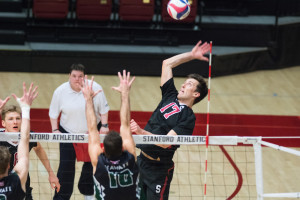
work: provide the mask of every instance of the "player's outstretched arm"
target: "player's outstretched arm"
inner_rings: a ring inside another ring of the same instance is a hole
[[[25,186],[28,174],[29,166],[29,142],[30,134],[29,136],[30,128],[30,107],[33,101],[37,96],[38,95],[37,88],[36,86],[33,90],[33,84],[32,82],[27,92],[25,83],[23,83],[23,95],[20,99],[14,94],[12,94],[19,104],[21,108],[22,114],[21,133],[20,131],[21,138],[18,147],[18,163],[15,165],[14,170],[18,175],[20,179],[22,187],[22,188],[25,192],[26,190]]]
[[[165,82],[166,82],[171,78],[173,77],[172,69],[178,66],[179,65],[190,61],[196,59],[204,61],[208,61],[208,58],[203,55],[208,52],[210,48],[210,45],[206,42],[201,45],[201,43],[203,42],[199,41],[190,52],[188,52],[176,55],[163,61],[162,67],[161,82],[161,86],[163,86]]]
[[[48,179],[52,189],[56,189],[57,192],[59,192],[60,188],[60,184],[58,179],[56,175],[54,173],[52,169],[47,155],[45,151],[39,142],[37,142],[37,146],[33,148],[36,154],[39,158],[42,163],[47,171],[49,176]]]
[[[98,157],[103,151],[100,146],[100,139],[99,134],[97,128],[97,124],[95,112],[94,110],[93,97],[97,95],[101,90],[94,92],[92,88],[94,80],[94,77],[92,77],[91,82],[92,83],[88,84],[88,79],[86,75],[83,81],[83,82],[81,90],[84,96],[86,103],[86,116],[89,135],[89,146],[88,148],[89,154],[93,168],[93,173],[95,173],[97,164],[98,162]]]
[[[130,128],[130,101],[129,97],[130,89],[132,84],[135,79],[135,77],[133,77],[130,81],[130,72],[126,72],[126,70],[123,70],[123,74],[122,76],[120,72],[118,72],[118,76],[120,80],[120,85],[117,87],[113,87],[111,88],[121,93],[121,100],[120,117],[121,123],[120,130],[120,134],[122,138],[123,142],[123,149],[128,151],[130,153],[136,158],[135,145]]]

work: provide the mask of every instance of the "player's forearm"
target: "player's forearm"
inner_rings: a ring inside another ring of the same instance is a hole
[[[95,113],[94,108],[93,100],[92,99],[88,99],[87,101],[86,99],[86,112],[87,124],[89,132],[91,132],[95,130],[97,130],[97,122]]]
[[[14,166],[14,170],[16,171],[20,178],[22,188],[25,192],[25,184],[27,180],[28,173],[29,167],[29,142],[30,134],[29,136],[30,126],[30,122],[29,117],[27,118],[23,118],[22,121],[21,125],[21,129],[20,133],[21,137],[18,147],[18,163]]]
[[[86,117],[89,134],[89,151],[91,151],[92,153],[96,153],[94,152],[93,152],[99,145],[100,144],[100,140],[97,128],[97,121],[95,113],[93,99],[87,99],[86,102]]]
[[[23,117],[21,125],[21,129],[20,133],[21,137],[20,142],[18,146],[18,159],[22,159],[24,157],[28,158],[29,156],[29,145],[28,145],[30,136],[29,132],[30,130],[30,120]]]
[[[50,176],[51,173],[53,173],[53,171],[50,164],[48,157],[45,151],[40,145],[39,143],[38,147],[37,147],[34,149],[36,154],[40,160]]]
[[[56,119],[50,118],[51,127],[51,131],[54,132],[54,131],[59,129],[58,126],[58,119]]]
[[[187,52],[185,53],[179,54],[167,59],[163,61],[162,69],[161,82],[161,86],[163,86],[165,82],[169,80],[169,79],[173,77],[173,74],[172,69],[178,66],[179,65],[192,60],[193,59],[192,56],[191,52]]]
[[[169,58],[163,61],[163,66],[166,67],[173,69],[174,68],[181,64],[191,61],[193,59],[192,54],[191,52],[187,52],[185,53],[179,54]]]
[[[93,168],[93,172],[95,172],[95,168],[97,164],[98,159],[98,155],[102,152],[100,146],[99,147],[100,141],[100,139],[97,128],[97,124],[96,117],[94,109],[93,101],[90,97],[90,99],[86,99],[86,116],[88,129],[89,139],[89,143],[88,150],[91,161]]]
[[[121,126],[126,127],[128,127],[130,131],[130,114],[129,91],[125,91],[121,93],[121,101],[120,116]]]
[[[131,133],[130,124],[130,104],[129,91],[129,87],[128,90],[122,91],[121,94],[121,99],[120,118],[121,122],[120,131],[121,136],[123,140],[123,149],[127,151],[132,154],[136,159],[135,144]]]
[[[38,153],[36,150],[36,153],[43,165],[47,171],[49,175],[50,176],[53,172],[53,171],[50,164],[49,160],[45,152],[43,151]]]
[[[126,147],[132,149],[133,145],[133,140],[130,128],[130,103],[129,94],[129,90],[126,90],[121,92],[121,99],[120,118],[121,124],[120,128],[120,132],[121,136],[125,142],[129,144],[129,143],[132,144]]]

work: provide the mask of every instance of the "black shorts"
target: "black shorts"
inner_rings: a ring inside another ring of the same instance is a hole
[[[174,164],[173,161],[169,162],[159,161],[152,161],[147,158],[141,154],[137,159],[137,163],[139,167],[140,173],[139,187],[140,197],[141,200],[158,200],[162,199],[167,200],[169,195],[169,192],[171,181],[173,177],[174,168]]]

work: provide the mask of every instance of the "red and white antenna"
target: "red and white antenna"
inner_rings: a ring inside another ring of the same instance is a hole
[[[208,95],[207,112],[207,118],[206,135],[206,151],[205,156],[206,154],[205,167],[204,185],[204,200],[206,199],[207,185],[207,165],[208,153],[209,135],[209,118],[210,100],[210,94],[211,76],[211,71],[212,53],[212,41],[210,41],[210,46],[209,63],[209,68],[208,85]]]

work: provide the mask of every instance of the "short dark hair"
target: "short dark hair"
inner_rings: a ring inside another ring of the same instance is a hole
[[[193,105],[194,105],[199,102],[206,97],[208,93],[208,89],[207,84],[205,80],[201,75],[197,74],[190,74],[186,77],[189,78],[191,78],[196,80],[200,83],[197,86],[196,90],[195,91],[200,93],[200,96],[195,99]]]
[[[73,70],[78,71],[82,71],[85,75],[85,66],[79,63],[75,63],[71,65],[70,70],[70,74],[71,74]]]
[[[9,151],[7,147],[1,146],[0,147],[0,174],[4,174],[6,171],[7,167],[10,162],[10,158],[11,156]]]
[[[5,106],[2,111],[1,114],[2,121],[3,120],[5,120],[6,114],[10,112],[16,112],[20,114],[21,116],[21,110],[19,106],[13,105],[7,105],[9,106]]]
[[[110,131],[106,136],[103,141],[104,145],[105,154],[107,158],[112,160],[116,159],[120,156],[122,155],[122,139],[119,133],[115,131]]]

